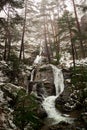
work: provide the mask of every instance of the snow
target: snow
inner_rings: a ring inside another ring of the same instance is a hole
[[[77,66],[82,65],[87,65],[87,58],[83,58],[85,59],[77,60],[76,59],[76,64]]]
[[[60,65],[64,66],[68,68],[72,67],[73,65],[73,61],[71,56],[70,53],[65,52],[65,53],[62,54],[60,60]],[[76,66],[80,66],[80,65],[84,66],[87,65],[87,58],[83,58],[85,59],[75,60],[75,62]]]
[[[5,83],[7,79],[8,81],[8,77],[4,76],[5,75],[1,72],[3,71],[0,71],[0,85],[4,83],[4,81]]]

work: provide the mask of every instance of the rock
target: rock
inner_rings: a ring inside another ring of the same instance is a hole
[[[47,95],[45,90],[44,85],[42,82],[38,82],[36,86],[37,95],[43,98],[43,95],[45,97]]]
[[[85,124],[87,124],[87,112],[84,113],[83,114],[82,112],[81,117]]]
[[[84,101],[85,112],[86,110],[87,112],[87,97]]]
[[[61,123],[51,126],[50,126],[49,130],[76,130],[74,126],[71,124],[64,122],[59,122]]]
[[[47,114],[43,107],[41,107],[39,108],[37,114],[38,112],[38,117],[42,119],[46,118],[47,116]]]
[[[55,88],[54,85],[54,80],[52,68],[49,64],[47,65],[42,65],[41,67],[37,68],[36,74],[35,77],[35,81],[37,82],[41,81],[39,82],[43,82],[45,88],[47,92],[47,95],[54,95],[55,91],[54,93],[55,90],[53,89]]]
[[[12,130],[17,130],[17,129],[13,122],[13,117],[12,113],[13,111],[12,107],[9,106],[11,105],[13,105],[8,103],[13,102],[13,104],[15,100],[14,100],[17,94],[17,90],[19,90],[18,87],[12,84],[9,83],[7,84],[0,85],[0,130],[9,130],[7,129]]]
[[[84,88],[83,93],[84,98],[86,98],[87,96],[87,88]]]
[[[64,111],[64,112],[72,110],[70,109],[69,105],[68,101],[70,100],[70,96],[71,92],[72,92],[71,87],[72,86],[68,85],[66,86],[65,86],[64,90],[60,96],[58,97],[57,98],[55,104],[56,102],[56,106],[59,110],[60,108],[60,111]],[[67,106],[69,107],[69,108],[66,108],[66,105],[64,104],[68,104]]]

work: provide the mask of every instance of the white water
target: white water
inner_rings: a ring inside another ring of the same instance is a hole
[[[33,69],[31,73],[31,77],[30,81],[33,81],[34,77],[34,75],[35,69]]]
[[[36,59],[34,60],[34,64],[41,64],[42,62],[42,56],[41,55],[37,55]]]
[[[51,65],[51,66],[53,70],[54,79],[54,83],[56,91],[56,95],[58,96],[63,92],[64,88],[64,80],[63,76],[62,71],[55,66],[53,65]]]
[[[64,80],[63,76],[62,71],[55,66],[53,65],[49,65],[52,67],[53,71],[54,79],[54,83],[56,91],[56,96],[49,96],[45,98],[44,99],[43,103],[42,104],[43,107],[46,111],[48,116],[48,120],[49,118],[53,120],[52,124],[53,122],[53,124],[58,123],[61,121],[63,121],[71,123],[72,121],[72,119],[68,117],[63,116],[63,114],[58,111],[55,107],[55,101],[58,96],[64,91]],[[35,60],[34,63],[34,64],[38,64],[37,65],[42,63],[42,56],[41,56],[43,49],[41,45],[40,50],[39,56],[38,54]]]
[[[42,63],[42,59],[43,47],[41,43],[40,48],[40,50],[39,55],[37,55],[34,61],[34,64],[41,64]]]
[[[53,124],[58,123],[61,121],[70,122],[71,122],[70,118],[66,117],[64,117],[57,109],[56,111],[55,105],[55,101],[58,96],[63,92],[64,88],[64,81],[62,71],[55,66],[53,65],[51,65],[51,66],[53,70],[54,78],[54,82],[56,90],[56,96],[49,96],[46,98],[44,100],[42,104],[43,107],[46,111],[48,115],[48,118],[50,118],[54,120],[53,123]]]

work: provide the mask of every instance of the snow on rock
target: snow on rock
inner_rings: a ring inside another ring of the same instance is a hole
[[[10,107],[9,102],[10,101],[14,101],[14,97],[16,97],[18,90],[22,87],[19,87],[10,83],[6,84],[0,85],[0,130],[17,130],[17,128],[13,122],[13,114],[12,116],[13,109]]]
[[[8,66],[6,62],[3,60],[1,61],[0,62],[0,85],[7,82],[9,80],[7,76],[3,73],[3,69],[7,67]]]
[[[63,66],[65,66],[69,68],[72,66],[72,62],[70,53],[65,52],[65,53],[62,54],[60,60],[60,64]]]
[[[87,58],[83,58],[85,59],[77,60],[76,59],[76,64],[77,66],[82,65],[87,65]]]
[[[65,53],[62,54],[60,60],[60,65],[64,66],[65,67],[69,68],[73,66],[73,61],[71,56],[70,53],[65,52]],[[87,65],[87,58],[83,58],[85,59],[75,60],[76,66],[78,66],[82,65],[84,65],[82,66]]]

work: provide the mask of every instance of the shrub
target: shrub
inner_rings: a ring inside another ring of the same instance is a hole
[[[13,53],[11,53],[9,60],[7,63],[9,65],[7,67],[3,69],[4,73],[9,77],[10,81],[10,82],[14,82],[17,77],[18,79],[18,75],[20,71],[20,63],[18,57]]]
[[[83,66],[85,67],[82,66],[78,66],[80,67],[76,67],[75,70],[72,70],[72,75],[71,80],[73,85],[74,84],[75,85],[77,89],[82,89],[87,87],[87,67]]]
[[[41,124],[40,120],[37,115],[38,104],[37,103],[34,96],[32,95],[26,95],[25,91],[23,90],[22,90],[18,92],[17,103],[16,103],[13,115],[13,122],[14,122],[16,126],[20,128],[20,130],[24,130],[24,128],[28,125],[34,130],[38,130],[38,128],[39,128]]]

